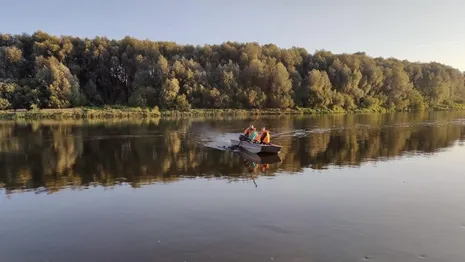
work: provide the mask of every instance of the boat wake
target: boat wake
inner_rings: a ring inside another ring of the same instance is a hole
[[[202,138],[200,141],[205,147],[207,147],[224,151],[230,151],[231,149],[231,139],[237,139],[238,135],[237,133],[227,133],[223,134],[218,134],[207,137]]]
[[[308,129],[310,130],[302,129],[298,129],[290,131],[277,133],[271,135],[272,138],[283,137],[297,137],[299,138],[309,136],[307,135],[312,134],[317,133],[317,134],[330,132],[333,129],[327,128],[316,128],[312,129]]]

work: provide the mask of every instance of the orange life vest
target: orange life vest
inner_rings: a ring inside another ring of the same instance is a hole
[[[262,131],[260,138],[260,142],[265,144],[269,144],[270,142],[270,136],[269,131],[265,130],[266,131]]]
[[[264,172],[269,168],[269,164],[262,164],[261,167],[262,172]]]

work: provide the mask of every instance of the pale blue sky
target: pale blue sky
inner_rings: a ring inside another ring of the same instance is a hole
[[[128,35],[143,39],[175,41],[184,44],[218,44],[229,40],[242,42],[255,41],[262,44],[273,43],[281,47],[302,46],[310,52],[320,49],[326,49],[336,53],[364,51],[371,56],[393,57],[415,61],[437,61],[465,70],[465,0],[382,0],[321,0],[317,1],[309,0],[280,1],[276,0],[196,0],[149,1],[145,0],[76,0],[72,1],[58,0],[29,0],[15,1],[1,0],[0,33],[32,33],[37,30],[42,30],[55,35],[69,35],[86,37],[105,36],[118,39]]]

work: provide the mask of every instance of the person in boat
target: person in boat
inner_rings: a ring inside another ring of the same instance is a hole
[[[245,138],[249,138],[251,133],[252,133],[252,132],[254,128],[254,127],[255,126],[251,125],[245,129],[243,133],[243,135]]]
[[[257,140],[259,137],[258,132],[257,134],[256,128],[253,128],[250,134],[249,133],[249,137],[248,137],[250,141],[254,142],[258,142],[258,140]]]
[[[270,132],[264,127],[262,127],[262,129],[261,134],[259,138],[259,142],[262,144],[269,144],[271,143]]]

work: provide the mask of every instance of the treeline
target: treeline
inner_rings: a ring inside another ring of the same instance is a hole
[[[121,40],[112,40],[102,37],[91,39],[65,36],[57,37],[39,31],[31,35],[0,34],[0,109],[64,108],[82,106],[123,105],[152,108],[156,106],[166,110],[188,110],[192,108],[236,108],[241,109],[264,108],[294,108],[299,107],[338,110],[366,109],[376,111],[381,108],[400,111],[422,109],[433,106],[450,107],[465,101],[464,73],[456,69],[437,63],[414,63],[394,59],[372,58],[363,53],[337,55],[326,51],[319,51],[312,55],[302,48],[283,49],[271,44],[243,43],[229,42],[218,45],[195,46],[164,42],[143,41],[128,37]]]

